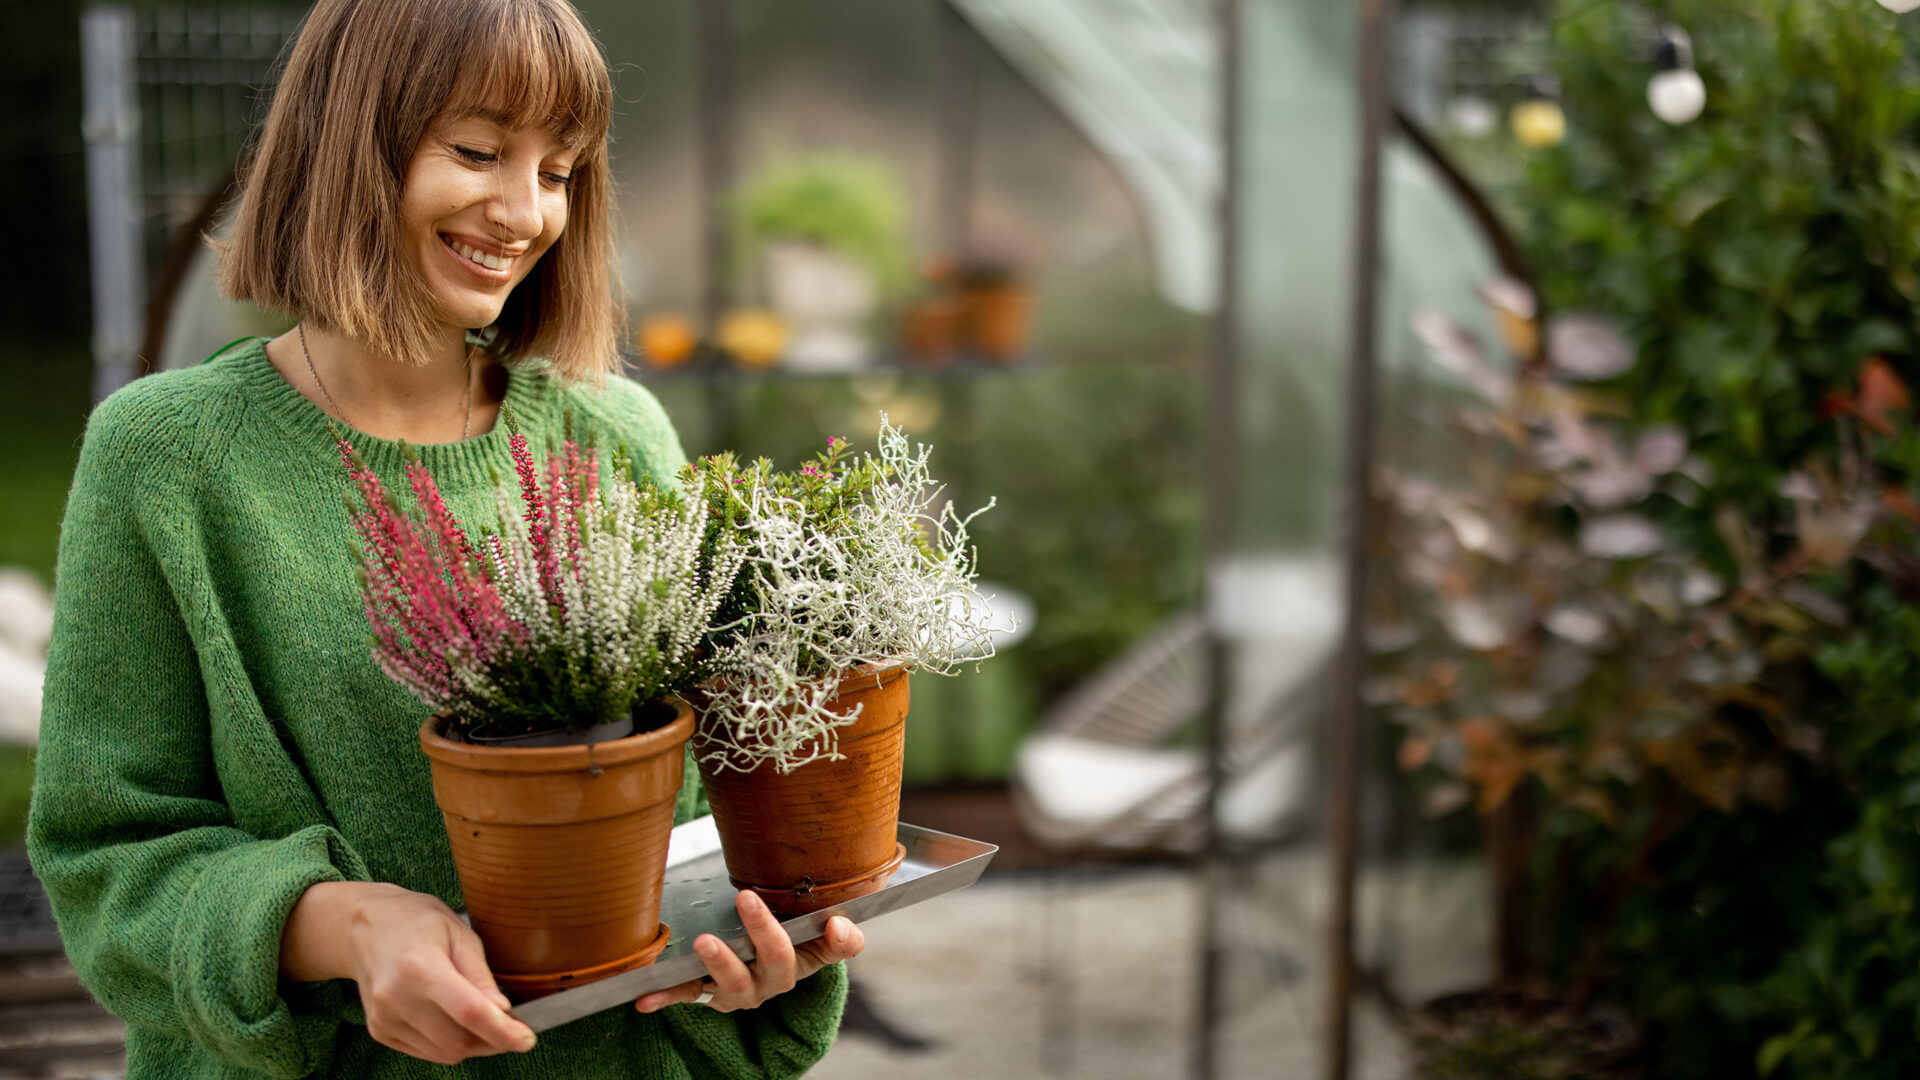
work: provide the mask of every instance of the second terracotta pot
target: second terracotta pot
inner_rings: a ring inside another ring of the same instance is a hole
[[[846,677],[829,708],[843,715],[861,707],[854,722],[837,730],[837,745],[843,760],[818,760],[784,775],[768,764],[748,772],[699,764],[730,877],[736,887],[755,891],[777,913],[796,916],[882,889],[905,855],[897,840],[899,803],[904,760],[905,720],[910,703],[908,670],[898,667]]]
[[[682,778],[683,747],[694,728],[693,712],[686,703],[672,700],[673,716],[664,726],[593,745],[527,748],[470,745],[441,736],[437,717],[422,726],[419,739],[431,762],[435,800],[443,813],[470,923],[485,945],[488,961],[504,991],[523,1000],[648,964],[668,942],[659,914],[668,840]]]

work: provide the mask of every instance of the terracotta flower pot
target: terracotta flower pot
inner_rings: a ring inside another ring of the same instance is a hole
[[[669,939],[659,914],[668,840],[682,778],[683,747],[695,724],[689,705],[673,700],[674,719],[651,730],[591,745],[529,748],[468,745],[441,736],[438,717],[423,723],[419,739],[431,763],[435,800],[442,811],[471,924],[485,945],[488,962],[503,990],[519,1000],[539,996],[651,963]]]
[[[845,760],[813,762],[784,775],[768,764],[746,773],[699,763],[732,884],[758,893],[775,913],[797,916],[880,890],[905,857],[897,840],[899,800],[904,761],[904,723],[909,707],[909,676],[904,666],[846,677],[831,707],[841,715],[863,706],[853,724],[838,729],[838,748]]]
[[[901,321],[901,345],[907,359],[915,363],[929,365],[943,365],[952,358],[958,337],[962,304],[954,297],[936,294],[914,301],[903,313]]]
[[[1031,294],[1025,289],[1013,283],[994,282],[966,285],[962,291],[964,337],[970,346],[989,361],[1008,362],[1018,358],[1027,350],[1030,338],[1033,302]]]

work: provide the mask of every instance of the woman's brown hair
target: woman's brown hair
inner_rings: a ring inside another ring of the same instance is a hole
[[[359,338],[376,351],[404,362],[427,356],[439,315],[399,237],[401,191],[412,155],[437,122],[475,112],[502,113],[513,125],[542,125],[579,153],[571,171],[568,223],[563,233],[506,301],[489,348],[502,359],[545,356],[566,376],[597,382],[618,365],[606,135],[612,108],[612,86],[599,48],[567,0],[318,0],[287,54],[273,103],[242,172],[242,197],[232,235],[222,247],[220,282],[224,292]]]

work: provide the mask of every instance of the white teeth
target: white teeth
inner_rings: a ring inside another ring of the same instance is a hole
[[[461,256],[474,263],[496,271],[507,269],[511,262],[511,258],[488,254],[449,238],[448,243]]]

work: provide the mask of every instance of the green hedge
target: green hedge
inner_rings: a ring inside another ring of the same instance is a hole
[[[1670,507],[1670,524],[1710,543],[1726,511],[1753,522],[1791,520],[1781,479],[1804,461],[1838,460],[1845,426],[1823,404],[1856,384],[1866,360],[1879,355],[1909,387],[1920,383],[1920,15],[1902,20],[1867,0],[1675,0],[1663,10],[1691,33],[1710,98],[1705,116],[1685,128],[1667,128],[1644,105],[1650,55],[1648,11],[1626,5],[1560,0],[1551,38],[1572,132],[1563,146],[1537,156],[1512,201],[1521,211],[1549,310],[1591,309],[1620,319],[1638,349],[1639,363],[1615,385],[1641,421],[1683,423],[1717,478],[1697,505]],[[1849,624],[1813,656],[1779,656],[1762,677],[1821,738],[1790,758],[1786,803],[1690,814],[1660,843],[1645,845],[1663,795],[1650,790],[1637,818],[1612,831],[1563,820],[1539,847],[1538,881],[1567,899],[1548,929],[1562,973],[1582,969],[1650,1025],[1649,1076],[1906,1077],[1920,1074],[1920,764],[1920,560],[1895,545],[1814,581],[1849,613]],[[1909,410],[1895,410],[1902,429],[1878,443],[1878,465],[1906,491],[1920,474],[1920,447]],[[1592,922],[1598,883],[1642,853],[1644,871],[1604,928]]]

